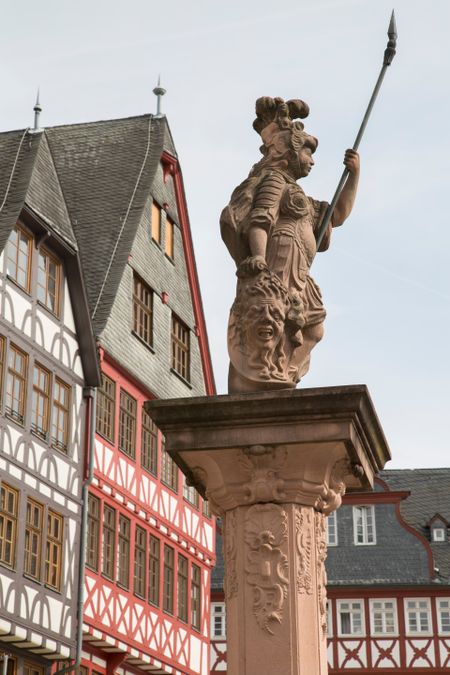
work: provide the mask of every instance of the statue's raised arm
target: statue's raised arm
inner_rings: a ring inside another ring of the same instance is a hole
[[[316,253],[329,247],[332,227],[341,224],[350,213],[355,199],[359,173],[359,156],[354,150],[347,150],[344,161],[349,174],[319,248],[316,239],[329,204],[307,197],[296,181],[307,176],[314,164],[313,156],[318,144],[317,139],[307,134],[300,119],[307,117],[310,108],[303,101],[264,97],[256,101],[256,118],[253,125],[262,138],[261,150],[263,157],[252,169],[248,177],[234,191],[220,218],[222,237],[236,263],[238,280],[236,298],[231,310],[228,331],[228,345],[230,360],[229,393],[294,387],[309,368],[310,352],[322,337],[325,314],[320,290],[308,273]]]

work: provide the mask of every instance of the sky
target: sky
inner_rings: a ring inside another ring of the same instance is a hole
[[[255,100],[261,95],[301,98],[311,106],[305,129],[320,140],[313,171],[301,184],[307,194],[330,202],[341,173],[344,150],[352,145],[382,64],[393,0],[286,0],[278,5],[268,0],[196,0],[60,1],[3,0],[0,33],[0,131],[32,126],[36,90],[40,86],[43,126],[117,118],[157,111],[153,90],[159,75],[167,93],[162,101],[181,161],[218,393],[226,393],[227,368],[226,327],[235,289],[235,266],[219,236],[219,216],[230,195],[259,158],[260,139],[252,128]],[[450,371],[448,353],[450,338],[450,243],[448,198],[450,193],[450,2],[446,0],[394,0],[398,32],[397,54],[387,73],[361,147],[361,180],[355,208],[343,227],[334,231],[331,249],[317,256],[310,273],[322,289],[327,313],[325,338],[313,351],[310,370],[300,387],[367,384],[394,458],[385,468],[439,467],[449,465]]]

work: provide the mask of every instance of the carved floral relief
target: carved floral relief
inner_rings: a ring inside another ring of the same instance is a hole
[[[288,574],[288,557],[282,550],[287,538],[287,512],[281,507],[274,504],[257,504],[249,508],[245,520],[245,542],[247,546],[246,561],[246,580],[253,590],[253,613],[260,628],[272,635],[271,623],[275,621],[281,624],[283,615],[283,608],[287,595],[289,583]]]

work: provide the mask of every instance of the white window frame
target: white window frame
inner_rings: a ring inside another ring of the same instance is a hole
[[[226,608],[224,602],[211,602],[211,628],[210,637],[211,641],[215,640],[217,641],[222,640],[226,640]],[[215,628],[216,630],[215,618],[219,618],[221,624],[222,630],[220,634],[216,634]]]
[[[326,540],[327,546],[337,546],[338,544],[337,514],[337,510],[334,510],[331,514],[327,516],[325,521],[326,523]]]
[[[398,619],[397,602],[395,598],[374,598],[369,600],[371,635],[374,636],[386,636],[393,637],[398,636]],[[382,631],[376,631],[375,618],[375,613],[381,613]],[[387,615],[392,612],[393,618],[393,631],[386,630],[387,622]],[[392,603],[393,606],[391,610],[385,606],[385,603]],[[382,608],[375,608],[375,603],[382,603]]]
[[[412,597],[410,598],[405,598],[404,601],[405,625],[405,634],[408,636],[430,636],[433,632],[431,610],[431,603],[429,597]],[[411,630],[410,617],[409,612],[415,610],[416,616],[422,612],[426,611],[427,617],[428,628],[426,631],[418,630]],[[426,603],[426,607],[424,608],[408,609],[408,603],[414,603],[418,604],[419,603]]]
[[[329,638],[333,637],[333,621],[332,604],[330,599],[328,599],[326,603],[327,628],[327,637]]]
[[[438,634],[444,636],[450,636],[450,597],[441,597],[436,599],[436,604],[438,623]],[[443,625],[442,616],[444,612],[449,615],[449,617],[447,622],[449,626],[447,630],[443,630]],[[447,603],[444,608],[443,603]]]
[[[337,601],[337,629],[339,637],[363,637],[366,635],[365,624],[365,620],[364,601],[356,599],[343,599]],[[350,624],[351,628],[349,633],[343,632],[342,627],[341,614],[343,612],[346,605],[350,606],[345,613],[350,613]],[[361,632],[354,632],[354,615],[358,613],[360,614]],[[358,609],[352,605],[359,605],[359,609]]]
[[[357,506],[353,506],[353,520],[354,544],[358,546],[369,545],[376,545],[376,533],[375,510],[374,505],[359,505]],[[363,541],[358,541],[358,530],[357,523],[359,511],[360,510],[362,517],[362,527]],[[369,513],[372,520],[372,540],[369,539],[369,534],[368,515]]]
[[[445,542],[446,540],[446,528],[442,527],[434,527],[432,530],[432,541],[435,542]]]

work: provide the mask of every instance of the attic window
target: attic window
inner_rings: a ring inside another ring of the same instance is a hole
[[[17,224],[10,234],[8,240],[6,257],[7,259],[7,275],[28,293],[30,291],[31,269],[32,236]]]
[[[151,232],[152,238],[156,243],[161,244],[161,207],[157,203],[153,201],[152,203],[151,218]]]
[[[168,218],[166,219],[165,246],[165,252],[168,257],[173,260],[174,256],[174,223]]]
[[[435,542],[444,542],[446,539],[446,532],[444,528],[442,527],[436,527],[432,529],[432,540]]]

